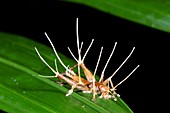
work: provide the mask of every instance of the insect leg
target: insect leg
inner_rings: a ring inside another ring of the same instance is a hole
[[[67,96],[71,95],[73,91],[77,86],[77,84],[74,84],[71,89],[70,89],[66,95]]]
[[[84,63],[85,56],[86,56],[93,42],[93,39],[87,50],[86,51],[85,55],[84,55],[82,60],[81,58],[81,51],[82,50],[78,49],[79,59],[77,60],[76,58],[69,47],[68,48],[69,51],[75,60],[76,60],[78,64],[76,65],[75,66],[78,66],[78,75],[80,75],[80,65],[83,70],[88,81],[90,82],[91,81],[92,83],[93,79],[93,75],[86,67]],[[74,66],[73,66],[73,67],[74,67]]]

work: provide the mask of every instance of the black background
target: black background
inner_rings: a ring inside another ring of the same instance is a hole
[[[169,76],[168,71],[169,58],[170,40],[170,34],[129,21],[97,10],[83,5],[64,2],[52,0],[51,1],[45,0],[38,0],[20,1],[16,0],[14,1],[6,1],[0,4],[1,5],[0,12],[0,31],[10,33],[12,33],[24,36],[50,46],[49,43],[45,37],[44,32],[47,32],[51,39],[55,45],[56,49],[64,54],[69,57],[72,58],[70,54],[67,49],[68,45],[76,54],[76,18],[79,18],[79,31],[80,41],[84,42],[83,49],[87,48],[90,43],[92,38],[95,39],[94,44],[91,49],[85,60],[85,63],[89,69],[94,70],[101,46],[105,47],[104,48],[102,58],[97,74],[100,75],[105,63],[108,58],[111,51],[116,41],[118,42],[115,52],[111,61],[106,71],[106,77],[112,74],[128,55],[133,47],[135,46],[136,48],[133,54],[126,64],[121,69],[115,76],[112,80],[115,84],[122,80],[126,76],[127,76],[133,68],[139,64],[142,65],[138,69],[128,80],[118,87],[118,92],[121,96],[121,97],[127,104],[135,113],[145,113],[149,110],[159,110],[161,105],[165,105],[162,101],[167,99],[166,93],[167,95],[168,88],[166,89],[168,85],[168,81],[167,77]]]

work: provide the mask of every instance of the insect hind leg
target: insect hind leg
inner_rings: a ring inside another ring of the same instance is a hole
[[[74,84],[71,89],[70,89],[66,95],[67,96],[71,95],[73,91],[77,86],[79,84]]]

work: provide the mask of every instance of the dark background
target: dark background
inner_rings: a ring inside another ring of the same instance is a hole
[[[12,33],[24,36],[49,46],[50,47],[49,43],[45,37],[44,32],[47,32],[51,39],[55,45],[56,49],[64,54],[69,57],[72,58],[70,54],[67,49],[68,45],[76,54],[76,32],[75,28],[76,24],[76,18],[79,17],[79,27],[80,41],[84,41],[84,51],[90,43],[92,38],[95,39],[94,43],[90,51],[85,60],[85,63],[90,70],[94,70],[101,46],[104,46],[103,56],[97,73],[99,76],[103,68],[116,41],[118,42],[115,52],[109,65],[106,71],[106,76],[110,76],[114,72],[127,56],[135,45],[136,48],[132,56],[128,61],[115,76],[112,81],[116,84],[126,76],[139,64],[142,65],[138,69],[128,80],[118,87],[118,92],[121,96],[121,97],[127,104],[135,113],[145,113],[149,110],[158,110],[163,103],[163,100],[167,100],[167,96],[166,96],[168,88],[166,89],[168,81],[168,72],[170,41],[170,34],[129,21],[97,10],[83,5],[64,2],[53,0],[50,1],[46,0],[38,0],[20,1],[16,0],[14,1],[6,1],[0,4],[1,5],[0,10],[0,31],[3,32]]]

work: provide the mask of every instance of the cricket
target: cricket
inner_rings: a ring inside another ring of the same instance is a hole
[[[78,17],[76,20],[76,27],[77,47],[78,57],[77,59],[71,50],[69,46],[68,49],[70,53],[76,62],[76,64],[69,68],[70,67],[66,66],[58,54],[52,42],[46,32],[45,34],[48,40],[51,45],[54,52],[57,58],[60,63],[65,69],[66,71],[61,73],[59,72],[56,59],[54,60],[55,66],[57,68],[54,69],[49,65],[41,55],[37,48],[35,46],[35,50],[39,57],[42,61],[55,75],[56,76],[47,76],[39,75],[40,77],[49,78],[55,78],[55,77],[63,80],[71,86],[71,88],[66,95],[67,96],[71,95],[75,88],[76,89],[80,90],[84,93],[92,93],[93,97],[92,98],[93,102],[96,98],[96,95],[100,97],[99,98],[109,99],[113,99],[116,101],[117,101],[117,97],[120,97],[120,95],[116,93],[116,88],[129,78],[137,69],[140,65],[137,65],[124,79],[114,86],[112,80],[113,76],[115,75],[131,56],[135,49],[135,47],[134,46],[129,54],[116,70],[115,70],[111,76],[104,80],[105,71],[112,56],[115,50],[117,43],[116,41],[110,55],[102,71],[99,81],[97,81],[95,77],[96,75],[97,69],[100,62],[101,57],[103,49],[103,47],[101,47],[101,48],[96,65],[94,72],[91,72],[86,66],[84,62],[85,59],[94,41],[94,39],[93,38],[90,44],[86,50],[84,55],[81,55],[82,48],[83,46],[83,42],[80,43],[79,39],[78,28]],[[85,78],[82,77],[80,71],[81,73],[81,69],[84,72]],[[72,70],[74,69],[77,68],[77,73],[76,73]]]

